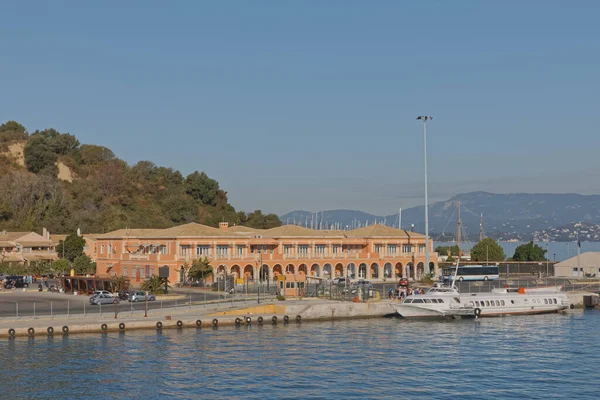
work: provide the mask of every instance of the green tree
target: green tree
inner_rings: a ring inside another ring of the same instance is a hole
[[[116,291],[120,291],[127,290],[129,285],[129,280],[126,276],[120,275],[122,276],[117,276],[113,277],[112,282],[114,286]]]
[[[24,126],[15,121],[8,121],[0,126],[0,142],[8,142],[16,140],[27,140],[28,136]]]
[[[55,164],[57,160],[57,156],[53,149],[51,142],[47,137],[39,135],[33,135],[24,147],[24,153],[25,165],[30,172],[37,173],[47,172],[50,176],[56,176],[58,170]]]
[[[69,274],[72,267],[71,264],[68,259],[64,258],[62,258],[52,263],[52,268],[55,272],[65,274],[65,275]]]
[[[27,272],[32,275],[40,276],[49,273],[51,270],[50,266],[47,262],[41,261],[37,261],[39,262],[35,262],[31,263],[29,267]]]
[[[435,252],[436,252],[441,256],[447,256],[445,255],[455,256],[455,257],[459,255],[460,249],[458,245],[454,245],[452,246],[438,246],[435,248]],[[450,250],[450,255],[449,253]]]
[[[506,257],[503,248],[494,240],[490,238],[485,238],[480,241],[472,248],[471,253],[471,259],[474,261],[504,261]]]
[[[205,279],[213,273],[213,268],[210,264],[210,262],[207,257],[205,257],[194,260],[188,272],[188,277],[190,280],[202,282],[202,285],[204,285]]]
[[[281,222],[278,216],[274,214],[270,214],[264,215],[261,210],[256,210],[253,212],[248,214],[246,223],[245,224],[246,226],[259,229],[267,229],[275,227],[281,226]]]
[[[64,134],[60,134],[51,140],[52,147],[55,153],[64,155],[69,154],[76,150],[80,145],[80,143],[75,136],[66,133]]]
[[[92,262],[91,258],[85,254],[81,254],[75,258],[73,262],[73,266],[75,270],[76,274],[82,275],[91,274],[95,274],[96,270],[96,263]]]
[[[93,165],[108,161],[115,159],[114,153],[109,149],[103,146],[83,144],[79,148],[76,154],[75,158],[78,163],[85,165]]]
[[[194,199],[198,200],[204,204],[214,206],[216,205],[217,195],[217,191],[219,190],[219,186],[218,182],[208,177],[204,172],[200,173],[195,171],[186,177],[185,184],[186,193]]]
[[[168,284],[169,282],[167,278],[161,278],[155,275],[147,279],[143,282],[141,286],[142,290],[147,291],[153,294],[164,294],[165,280],[166,280],[168,289],[170,287]]]
[[[79,256],[83,254],[83,250],[86,243],[84,238],[80,236],[73,232],[66,237],[64,241],[62,239],[56,247],[56,251],[60,259],[61,258],[65,258],[71,262],[73,262]]]
[[[531,241],[529,243],[518,246],[515,250],[515,252],[512,258],[515,261],[520,261],[524,262],[529,261],[546,261],[546,250]]]

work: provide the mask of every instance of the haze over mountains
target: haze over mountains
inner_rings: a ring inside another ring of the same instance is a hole
[[[523,193],[497,194],[479,191],[459,194],[446,201],[431,203],[429,209],[429,229],[432,237],[436,240],[452,240],[456,237],[458,203],[461,202],[461,219],[463,240],[477,241],[479,236],[480,217],[483,213],[483,230],[485,235],[502,240],[529,240],[534,239],[571,240],[583,233],[583,240],[598,240],[593,233],[596,224],[600,224],[600,195],[560,194],[533,194]],[[333,225],[342,228],[375,223],[398,226],[398,213],[385,216],[378,216],[360,211],[348,210],[330,210],[316,213],[301,211],[293,211],[280,216],[282,223],[293,223],[311,226],[311,220],[314,227],[329,228]],[[414,231],[424,232],[424,205],[402,210],[402,229],[410,229],[414,223]]]

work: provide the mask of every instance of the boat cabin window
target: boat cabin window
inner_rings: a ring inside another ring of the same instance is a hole
[[[511,300],[511,303],[514,304],[515,304],[514,300]]]
[[[413,305],[415,303],[423,303],[423,299],[414,299],[413,301]]]
[[[438,299],[438,303],[444,303],[443,299]]]
[[[479,307],[480,305],[479,301],[475,301],[476,306]]]
[[[496,306],[500,306],[500,301],[498,300],[495,301]]]
[[[548,304],[548,299],[544,299],[544,304]]]
[[[405,299],[404,303],[412,303],[413,300],[411,299]]]
[[[505,301],[503,300],[501,300],[501,305],[504,306],[505,306]]]
[[[430,303],[433,302],[429,299],[424,299],[424,302],[426,303]]]
[[[437,303],[438,302],[437,299],[431,299],[432,304],[433,303]]]
[[[553,300],[554,305],[555,304],[557,304],[557,300],[555,297]]]
[[[486,305],[486,306],[490,306],[490,305],[489,301],[485,301]]]

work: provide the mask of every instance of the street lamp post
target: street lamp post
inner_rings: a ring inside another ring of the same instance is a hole
[[[424,175],[425,197],[425,237],[426,241],[425,246],[425,266],[426,270],[429,270],[429,249],[428,220],[428,194],[427,171],[427,148],[426,129],[426,125],[427,121],[433,118],[430,116],[419,116],[415,119],[423,121],[423,129],[424,151]]]
[[[547,261],[546,266],[546,277],[550,276],[549,275],[549,243],[547,243],[546,246],[547,247],[546,256]]]

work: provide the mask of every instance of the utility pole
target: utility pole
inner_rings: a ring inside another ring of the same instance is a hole
[[[457,243],[460,247],[461,237],[461,203],[459,200],[458,205],[458,211],[457,230]]]
[[[479,239],[480,241],[483,240],[483,227],[482,225],[483,215],[481,212],[480,221],[480,228]]]
[[[428,194],[427,171],[427,150],[426,127],[426,122],[433,118],[430,116],[419,116],[415,119],[423,121],[423,131],[424,153],[424,175],[425,197],[425,267],[424,271],[429,271],[429,250],[428,215]]]

